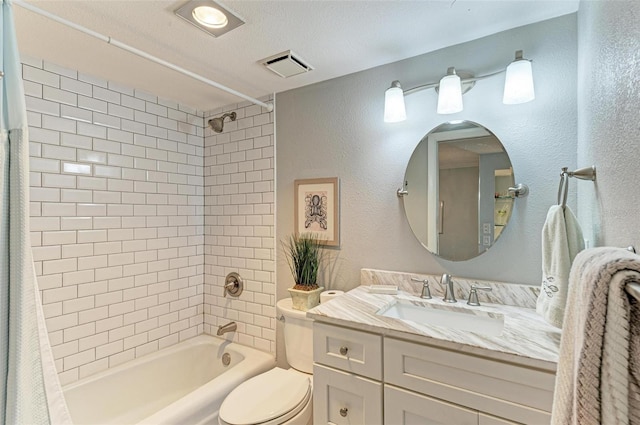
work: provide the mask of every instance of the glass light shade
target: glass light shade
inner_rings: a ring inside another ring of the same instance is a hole
[[[447,75],[440,80],[439,87],[439,91],[437,107],[437,114],[450,114],[459,112],[463,110],[462,92],[461,85],[461,81],[459,76],[454,74],[452,75]]]
[[[525,103],[534,100],[535,98],[531,61],[524,59],[513,61],[507,68],[506,73],[503,100],[503,104],[516,104]]]
[[[385,91],[385,97],[384,122],[390,123],[403,121],[406,120],[406,114],[403,91],[398,82],[398,85],[393,84],[390,88]]]
[[[221,11],[213,7],[207,6],[199,6],[193,9],[192,14],[193,18],[200,24],[207,27],[212,28],[221,28],[225,27],[228,23],[228,19],[226,15]]]

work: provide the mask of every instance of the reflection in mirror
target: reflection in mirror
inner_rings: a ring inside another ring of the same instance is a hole
[[[514,201],[507,189],[515,184],[511,162],[501,142],[493,133],[481,125],[468,121],[443,123],[431,131],[422,139],[411,156],[405,175],[404,188],[408,193],[403,198],[406,215],[413,233],[429,251],[447,260],[458,261],[471,259],[486,251],[499,237],[510,218]]]

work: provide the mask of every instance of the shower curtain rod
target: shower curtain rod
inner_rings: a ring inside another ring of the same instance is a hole
[[[254,104],[264,107],[269,111],[273,111],[273,103],[266,103],[209,79],[164,60],[131,46],[110,37],[89,29],[80,25],[43,10],[21,0],[13,0],[13,3],[23,8],[79,31],[105,42],[109,44],[166,67],[209,85],[246,100]]]

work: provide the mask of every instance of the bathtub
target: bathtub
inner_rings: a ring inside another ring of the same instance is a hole
[[[174,424],[178,425],[217,424],[218,411],[226,395],[242,382],[275,366],[275,361],[272,355],[207,335],[201,335],[176,345],[131,361],[65,386],[63,390],[74,424],[80,425],[87,424]],[[231,362],[228,366],[223,365],[223,353],[229,353]]]

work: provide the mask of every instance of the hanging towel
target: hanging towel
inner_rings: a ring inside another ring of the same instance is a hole
[[[542,273],[543,271],[541,290],[537,302],[536,311],[549,323],[558,328],[562,328],[569,281],[569,275],[572,263],[575,257],[584,247],[584,241],[581,229],[574,215],[568,206],[564,208],[558,205],[554,205],[549,209],[542,233]]]
[[[570,278],[569,295],[560,347],[560,356],[557,370],[552,417],[552,425],[631,425],[640,423],[640,304],[625,292],[625,286],[630,282],[640,283],[640,256],[619,248],[596,248],[583,251],[575,259]]]

